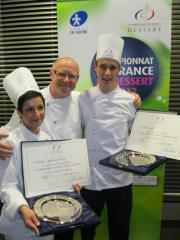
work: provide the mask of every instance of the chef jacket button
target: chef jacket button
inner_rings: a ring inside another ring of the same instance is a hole
[[[56,121],[52,122],[55,124],[58,122]]]

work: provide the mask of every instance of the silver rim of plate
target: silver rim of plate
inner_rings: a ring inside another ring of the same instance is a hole
[[[62,224],[72,222],[78,219],[82,214],[83,210],[82,206],[79,201],[76,200],[70,197],[62,195],[49,195],[51,196],[46,196],[39,199],[35,202],[34,207],[34,211],[39,218],[47,222],[55,223],[58,224]]]
[[[151,164],[155,162],[156,161],[156,157],[153,155],[139,152],[129,151],[127,152],[121,153],[115,156],[115,161],[120,164],[118,165],[127,166],[142,166]]]

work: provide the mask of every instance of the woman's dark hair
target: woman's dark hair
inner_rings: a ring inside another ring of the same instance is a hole
[[[43,96],[40,92],[32,90],[25,92],[24,94],[20,96],[18,100],[18,104],[17,106],[18,110],[22,113],[22,109],[24,104],[26,101],[34,98],[39,97],[42,99],[44,107],[45,105],[45,100]]]

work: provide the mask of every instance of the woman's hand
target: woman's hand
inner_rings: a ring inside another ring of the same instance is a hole
[[[36,236],[39,236],[40,234],[38,228],[38,227],[40,224],[40,223],[36,215],[33,210],[29,208],[29,207],[25,205],[21,205],[19,208],[19,213],[24,221],[25,224],[27,228],[28,228],[35,232]]]

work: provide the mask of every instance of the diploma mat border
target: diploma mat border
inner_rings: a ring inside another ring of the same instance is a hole
[[[132,152],[132,151],[131,150],[123,150],[111,156],[106,158],[99,161],[100,164],[105,166],[114,168],[116,169],[125,171],[140,175],[144,176],[145,175],[146,175],[159,166],[164,163],[167,159],[168,158],[163,156],[159,156],[153,155],[156,157],[156,161],[153,163],[146,165],[140,166],[124,165],[120,165],[115,159],[117,155],[122,154],[126,152]],[[135,152],[137,151],[133,151],[133,152]],[[139,153],[138,151],[137,153]]]
[[[54,195],[65,196],[72,198],[79,202],[82,206],[82,213],[80,217],[74,221],[73,222],[63,223],[60,224],[47,222],[39,218],[40,224],[39,228],[38,226],[40,232],[40,236],[42,236],[59,233],[66,232],[70,231],[68,230],[79,229],[85,227],[96,225],[100,224],[100,218],[96,215],[92,209],[78,193],[74,192],[54,192],[54,193],[37,196],[30,198],[27,199],[30,208],[33,209],[35,202],[43,197]]]

